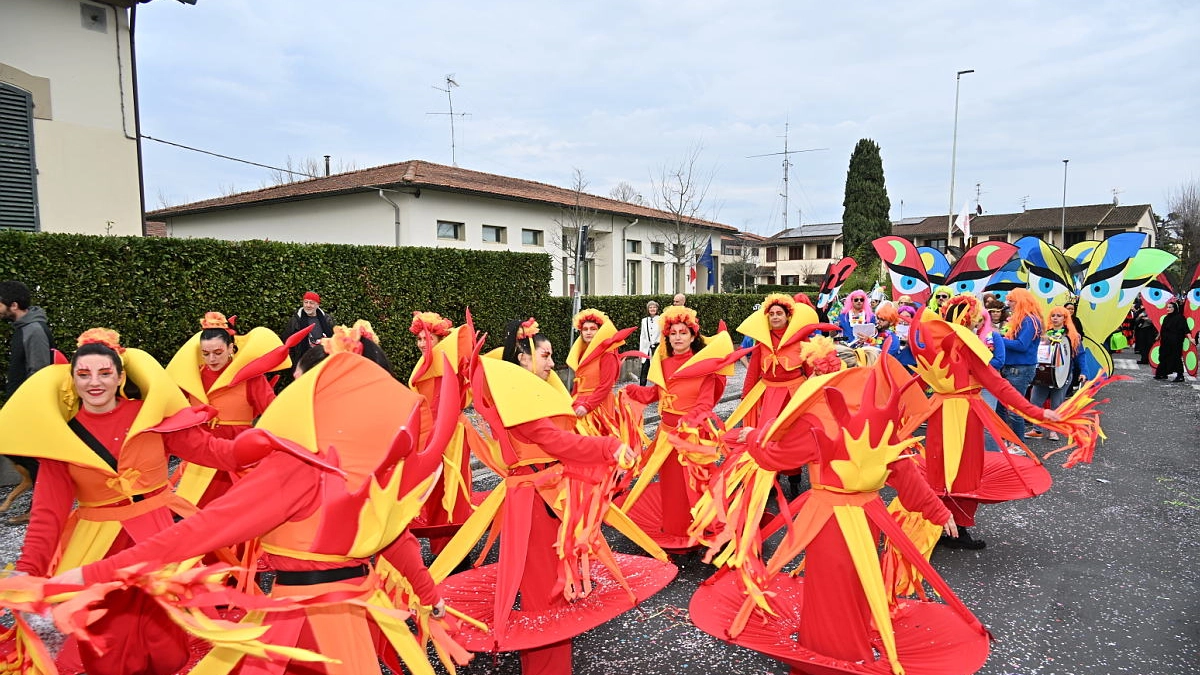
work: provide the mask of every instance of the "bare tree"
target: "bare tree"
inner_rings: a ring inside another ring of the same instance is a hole
[[[547,234],[546,247],[552,258],[552,263],[568,284],[574,284],[582,290],[582,281],[576,277],[578,259],[577,248],[581,229],[591,230],[595,225],[597,215],[596,211],[584,205],[584,198],[588,184],[581,169],[573,168],[571,188],[573,195],[572,205],[560,207],[558,216],[554,218],[558,230]],[[590,250],[592,237],[589,233],[586,245]]]
[[[675,266],[675,291],[682,290],[685,272],[696,260],[710,240],[711,231],[696,226],[695,221],[702,220],[708,190],[713,179],[713,170],[703,170],[698,166],[703,147],[698,143],[692,146],[684,158],[677,163],[661,166],[657,175],[651,175],[652,190],[651,199],[654,207],[669,214],[669,218],[656,227],[656,238],[665,244],[665,253]]]
[[[1192,274],[1200,260],[1200,181],[1193,178],[1168,191],[1167,199],[1169,212],[1166,220],[1162,226],[1164,233],[1163,247],[1169,249],[1180,258],[1180,270],[1175,280],[1177,292],[1184,292]]]
[[[755,276],[760,258],[760,241],[743,236],[740,233],[731,240],[729,247],[722,245],[721,286],[721,292],[740,292],[749,293],[754,291],[755,285]]]
[[[272,170],[264,183],[264,187],[286,184],[327,175],[326,171],[327,161],[325,157],[309,157],[298,159],[288,155],[284,168]],[[339,159],[335,165],[329,167],[329,174],[343,173],[359,169],[354,161],[347,162]]]
[[[632,185],[625,181],[621,181],[609,191],[609,197],[616,200],[641,206],[645,205],[646,201],[642,194]]]

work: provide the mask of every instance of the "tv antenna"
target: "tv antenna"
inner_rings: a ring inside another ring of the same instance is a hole
[[[426,115],[448,115],[450,122],[451,139],[452,161],[452,165],[457,167],[456,156],[456,144],[454,122],[455,116],[464,117],[471,113],[455,113],[453,109],[452,92],[453,88],[460,86],[454,79],[455,74],[447,74],[445,77],[445,89],[435,85],[431,86],[436,90],[441,91],[447,94],[449,106],[449,112],[427,112]]]
[[[780,195],[783,199],[783,230],[788,230],[788,193],[789,169],[792,165],[788,155],[807,152],[827,150],[829,148],[818,148],[798,150],[788,150],[788,135],[789,123],[785,121],[784,150],[781,152],[770,153],[747,156],[747,158],[755,158],[773,156],[783,156],[782,166],[783,170],[783,193]]]

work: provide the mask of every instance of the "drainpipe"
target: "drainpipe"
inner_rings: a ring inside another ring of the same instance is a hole
[[[401,224],[400,209],[399,205],[386,195],[384,189],[379,189],[378,192],[379,196],[393,207],[394,211],[395,239],[395,247],[401,247]]]
[[[130,6],[129,31],[129,41],[134,119],[134,129],[139,188],[140,228],[142,236],[147,236],[146,215],[145,186],[141,137],[140,114],[135,40],[136,14],[137,2]],[[116,11],[114,7],[114,17]]]

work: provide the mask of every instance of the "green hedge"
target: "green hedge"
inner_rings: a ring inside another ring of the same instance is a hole
[[[436,311],[460,323],[469,305],[478,328],[496,336],[488,342],[498,345],[507,319],[538,313],[548,302],[551,271],[548,255],[443,248],[404,248],[323,244],[309,245],[257,241],[233,242],[215,240],[96,236],[0,231],[0,279],[19,279],[34,289],[33,303],[46,308],[58,345],[69,355],[79,332],[100,325],[119,330],[124,344],[144,349],[165,363],[198,328],[198,320],[208,310],[237,316],[240,331],[262,325],[281,332],[307,289],[320,293],[323,307],[341,324],[361,318],[371,321],[380,336],[383,348],[401,374],[418,358],[415,343],[407,331],[413,310]],[[6,369],[11,328],[4,324],[0,354],[0,374]]]
[[[761,284],[756,286],[756,291],[764,296],[771,293],[785,293],[790,295],[794,295],[798,293],[803,293],[814,296],[819,292],[819,285],[810,285],[806,284],[798,285],[773,285]]]

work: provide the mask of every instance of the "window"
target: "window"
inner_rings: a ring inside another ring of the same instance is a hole
[[[829,259],[833,257],[832,252],[832,244],[816,244],[816,258],[821,259]]]
[[[641,262],[637,260],[629,260],[626,264],[626,294],[631,295],[638,295],[640,286]]]
[[[655,295],[663,293],[665,277],[665,263],[659,262],[651,262],[651,288],[650,293]]]
[[[651,242],[651,254],[653,255],[660,256],[665,254],[665,244],[662,242]]]
[[[804,260],[804,245],[796,245],[794,246],[789,246],[789,260]]]
[[[626,240],[626,253],[636,254],[640,254],[642,250],[642,245],[640,240],[628,239],[630,240]]]
[[[777,247],[768,247],[766,250],[766,262],[771,263],[777,261]]]
[[[800,281],[799,275],[781,275],[781,285],[788,286],[792,286],[799,285]]]
[[[946,249],[947,243],[947,239],[927,239],[924,245],[928,247],[943,251]]]
[[[1086,240],[1086,231],[1067,231],[1065,234],[1065,240],[1063,248],[1068,248],[1073,245]]]
[[[1103,237],[1104,239],[1108,239],[1117,235],[1125,233],[1127,231],[1124,229],[1105,229]],[[1082,231],[1080,234],[1084,234]]]
[[[464,240],[464,224],[460,222],[442,221],[438,221],[437,226],[437,238],[444,240]]]
[[[542,246],[544,241],[544,236],[541,230],[522,229],[522,244],[529,246]]]
[[[727,256],[740,256],[740,247],[736,245],[732,244],[726,244],[722,246],[721,254]]]
[[[998,241],[1007,242],[1007,235],[994,235],[989,237],[989,241]]]
[[[749,249],[749,253],[748,256],[753,259],[757,258],[759,254],[759,249],[756,247]]]
[[[489,225],[482,225],[482,241],[486,243],[494,243],[503,244],[507,243],[506,231],[505,227]]]
[[[34,158],[32,94],[8,84],[0,83],[0,165],[3,169],[3,178],[0,182],[0,227],[30,231],[39,230],[36,187],[36,174]]]

